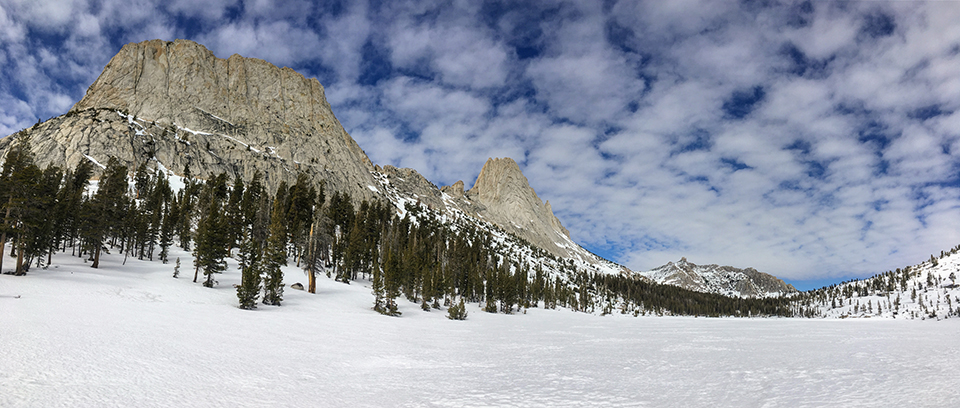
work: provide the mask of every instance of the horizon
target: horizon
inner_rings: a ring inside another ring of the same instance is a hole
[[[126,8],[111,0],[97,5],[44,2],[0,5],[0,62],[11,68],[0,74],[0,133],[4,136],[65,112],[80,99],[121,45],[156,38],[194,40],[223,58],[235,53],[265,60],[319,80],[338,119],[375,164],[414,168],[436,185],[472,184],[488,157],[513,157],[541,199],[548,201],[575,241],[594,253],[641,272],[686,257],[696,263],[752,267],[806,290],[916,264],[960,242],[960,156],[960,112],[960,6],[956,3],[810,3],[761,5],[720,3],[546,2],[506,8],[494,3],[453,7],[405,3],[368,7],[364,4],[323,3],[319,6],[224,0],[216,4],[173,2]]]

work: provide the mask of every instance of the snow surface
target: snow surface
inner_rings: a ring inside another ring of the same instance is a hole
[[[850,299],[823,297],[817,305],[822,317],[845,318],[939,319],[948,318],[957,319],[956,314],[960,308],[960,285],[954,285],[955,281],[949,279],[950,274],[960,275],[960,247],[948,252],[934,262],[928,261],[909,267],[911,276],[905,287],[896,286],[892,291],[870,289],[866,295],[861,296],[855,292]],[[847,287],[865,286],[870,288],[875,280],[886,281],[882,274],[862,280],[843,283],[835,286],[838,292]],[[929,276],[931,283],[927,283]]]
[[[92,269],[80,259],[60,254],[48,270],[33,269],[26,277],[0,276],[0,407],[115,406],[346,406],[547,406],[752,407],[893,406],[930,407],[957,406],[952,390],[960,381],[960,356],[957,346],[960,318],[941,321],[798,319],[728,319],[632,317],[616,314],[604,317],[561,310],[530,309],[525,315],[486,314],[470,303],[468,321],[448,321],[442,311],[422,312],[416,304],[400,300],[401,318],[384,317],[372,311],[369,284],[346,285],[321,276],[316,295],[288,288],[291,282],[307,282],[297,267],[287,267],[283,307],[261,306],[255,311],[239,310],[234,285],[240,281],[234,261],[212,290],[192,281],[191,255],[173,250],[170,264],[129,259],[124,267],[121,254],[103,255],[101,269]],[[177,255],[182,261],[180,279],[171,277]]]

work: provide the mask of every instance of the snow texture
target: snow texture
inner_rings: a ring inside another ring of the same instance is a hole
[[[947,318],[957,320],[960,313],[960,287],[956,280],[960,273],[960,246],[937,258],[906,268],[899,274],[894,273],[882,274],[866,279],[842,283],[833,287],[834,296],[826,296],[819,299],[818,307],[823,317],[844,318],[941,319]],[[909,275],[905,285],[891,281],[891,276],[902,276]],[[838,295],[845,290],[849,290],[853,293],[848,299]],[[857,287],[865,292],[858,292]],[[952,273],[955,279],[950,279]]]
[[[289,283],[307,281],[296,267],[285,268],[287,286],[283,307],[261,306],[255,311],[239,310],[234,286],[241,278],[234,262],[212,290],[192,281],[191,255],[174,250],[170,259],[182,258],[181,278],[172,278],[173,265],[129,259],[124,267],[120,254],[104,255],[101,269],[92,269],[80,259],[60,254],[48,270],[33,269],[26,277],[0,276],[0,407],[111,406],[329,406],[352,407],[510,406],[789,407],[857,406],[864,407],[945,407],[957,404],[951,389],[960,382],[960,357],[956,341],[960,333],[960,318],[942,321],[781,319],[714,319],[666,317],[599,316],[560,310],[530,309],[525,315],[486,314],[470,303],[467,321],[449,321],[442,311],[423,312],[414,303],[400,301],[401,318],[389,318],[373,312],[369,285],[362,282],[346,285],[321,276],[317,295],[290,289]]]

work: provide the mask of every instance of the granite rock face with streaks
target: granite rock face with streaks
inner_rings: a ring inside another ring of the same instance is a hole
[[[32,130],[34,150],[40,160],[72,167],[86,155],[104,163],[112,155],[132,166],[150,160],[152,154],[171,171],[181,175],[188,164],[193,174],[202,177],[224,172],[231,176],[250,177],[258,170],[264,174],[270,187],[274,187],[282,180],[292,182],[299,171],[325,180],[331,188],[347,192],[360,199],[377,198],[372,163],[335,117],[318,80],[306,78],[289,68],[279,68],[265,61],[236,55],[222,60],[200,44],[186,40],[168,41],[153,40],[125,45],[111,60],[83,98],[65,115]]]

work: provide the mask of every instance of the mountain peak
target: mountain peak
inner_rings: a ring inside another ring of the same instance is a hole
[[[196,176],[205,177],[224,172],[233,177],[251,178],[255,171],[260,171],[270,186],[275,187],[282,179],[291,183],[299,172],[327,181],[329,188],[347,192],[359,200],[377,198],[372,163],[360,147],[347,133],[332,112],[321,84],[314,77],[309,79],[289,68],[279,68],[263,60],[234,55],[226,59],[218,58],[204,46],[189,40],[151,40],[125,45],[110,61],[82,99],[50,128],[52,142],[36,145],[37,156],[71,167],[88,157],[104,161],[111,155],[133,167],[154,158],[179,175],[187,165]],[[115,143],[91,137],[96,126],[116,132],[127,148],[118,150]]]
[[[715,264],[705,265],[698,265],[690,262],[683,256],[677,263],[669,262],[664,265],[641,274],[658,283],[676,285],[686,289],[729,296],[758,297],[778,296],[798,292],[795,288],[772,275],[760,272],[753,268],[741,269],[729,266],[720,266]]]
[[[482,168],[474,186],[466,193],[477,197],[483,204],[508,199],[519,199],[521,195],[531,195],[539,200],[517,163],[513,159],[506,157],[504,158],[489,158]]]
[[[483,166],[477,179],[472,188],[465,192],[465,197],[485,206],[484,216],[509,231],[558,256],[572,256],[571,250],[575,245],[570,240],[568,231],[555,216],[549,203],[545,203],[540,199],[523,174],[519,166],[512,158],[489,158]]]

